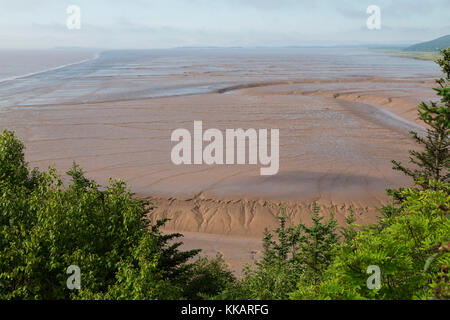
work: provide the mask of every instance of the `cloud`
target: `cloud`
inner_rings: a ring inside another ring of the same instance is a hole
[[[114,0],[75,0],[71,1],[37,0],[32,2],[28,0],[0,0],[2,15],[0,23],[2,38],[1,47],[18,46],[33,46],[64,45],[75,43],[79,46],[99,46],[111,48],[140,48],[184,46],[189,45],[208,46],[212,45],[235,46],[260,46],[299,45],[374,42],[412,42],[426,40],[449,32],[448,15],[450,8],[450,0],[318,0],[312,1],[290,0]],[[78,4],[82,11],[82,30],[71,32],[65,27],[66,7],[69,3]],[[367,18],[366,7],[371,4],[378,4],[382,11],[382,31],[370,31],[365,28]]]

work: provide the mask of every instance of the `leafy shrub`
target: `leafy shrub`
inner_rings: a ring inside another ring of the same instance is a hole
[[[67,174],[72,178],[69,185],[65,188],[61,178],[54,169],[41,173],[36,170],[30,173],[24,160],[23,144],[15,138],[12,132],[4,131],[0,137],[0,299],[169,299],[182,298],[187,287],[190,298],[201,294],[214,294],[228,281],[232,281],[231,275],[219,261],[207,262],[203,259],[194,264],[187,262],[201,250],[179,251],[181,243],[176,241],[182,234],[162,234],[159,229],[166,221],[160,221],[151,227],[145,220],[145,215],[153,208],[149,202],[134,197],[123,181],[111,179],[108,186],[102,187],[86,178],[82,170],[75,164]],[[66,285],[67,277],[66,270],[72,264],[81,268],[81,290],[70,291]]]
[[[288,299],[289,293],[295,290],[298,282],[319,283],[322,277],[323,272],[331,264],[338,241],[338,235],[336,231],[336,221],[331,213],[327,221],[322,222],[323,218],[319,214],[320,207],[316,204],[312,217],[312,226],[307,226],[301,222],[295,226],[286,226],[287,217],[282,207],[282,214],[278,217],[280,225],[271,232],[266,231],[263,241],[263,256],[261,260],[256,262],[256,267],[246,266],[243,278],[237,281],[234,287],[229,287],[216,298],[227,299],[273,300]]]
[[[350,248],[341,247],[333,263],[324,275],[328,278],[318,286],[299,286],[298,290],[290,296],[295,299],[411,299],[449,298],[450,290],[447,271],[450,260],[448,245],[450,233],[450,224],[448,211],[450,207],[450,199],[448,195],[449,186],[440,184],[439,190],[421,190],[409,189],[401,191],[405,200],[399,209],[399,214],[389,218],[383,218],[385,227],[381,229],[375,228],[367,228],[357,233]],[[368,277],[366,272],[368,265],[377,265],[381,271],[382,285],[380,289],[369,290],[365,283]]]
[[[183,291],[183,296],[190,300],[209,299],[215,296],[230,287],[236,280],[234,275],[228,268],[222,256],[218,254],[215,259],[209,259],[205,257],[200,257],[193,265],[191,276]]]

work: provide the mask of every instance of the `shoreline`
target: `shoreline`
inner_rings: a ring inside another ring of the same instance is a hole
[[[84,59],[80,61],[77,61],[65,64],[50,68],[37,71],[10,77],[6,78],[0,78],[0,84],[4,83],[5,82],[12,81],[25,78],[32,76],[62,69],[67,67],[76,65],[84,63],[90,61],[94,61],[100,57],[101,53],[102,52],[97,52],[90,58]]]
[[[374,52],[390,54],[395,57],[412,59],[428,61],[432,61],[435,62],[440,56],[439,52],[427,51],[408,51],[397,49],[372,49]]]

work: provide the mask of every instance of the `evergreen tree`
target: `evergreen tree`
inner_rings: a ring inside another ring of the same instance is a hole
[[[134,197],[124,182],[111,179],[109,185],[102,187],[93,180],[88,179],[75,163],[67,174],[71,177],[66,187],[54,168],[47,172],[29,171],[24,159],[23,144],[9,131],[0,132],[0,299],[161,299],[202,298],[204,294],[215,295],[235,280],[221,259],[209,260],[204,258],[194,263],[190,261],[196,257],[200,250],[181,251],[181,234],[164,234],[160,229],[167,220],[162,220],[151,226],[145,216],[154,207],[147,201]],[[81,271],[81,289],[72,291],[66,287],[67,276],[66,270],[69,265],[78,265]]]
[[[449,170],[450,164],[449,148],[450,118],[450,48],[441,51],[443,56],[437,62],[441,67],[445,77],[435,80],[439,87],[434,89],[441,98],[440,103],[432,102],[428,104],[422,102],[419,106],[418,114],[420,119],[428,126],[426,136],[420,136],[417,132],[411,131],[412,137],[423,147],[423,151],[410,150],[410,162],[417,167],[413,169],[403,166],[401,162],[393,160],[394,165],[393,169],[401,171],[414,179],[415,183],[425,189],[430,187],[429,181],[440,181],[445,183],[449,182],[450,178]],[[431,188],[436,189],[438,184],[431,184]]]
[[[401,204],[399,214],[386,219],[386,225],[380,230],[373,228],[364,228],[356,233],[356,237],[350,236],[348,243],[344,242],[337,251],[332,263],[324,273],[322,281],[314,285],[305,282],[299,283],[297,291],[289,295],[294,299],[389,299],[393,300],[418,299],[450,299],[450,286],[448,275],[448,267],[450,263],[450,245],[449,241],[450,227],[449,211],[450,205],[449,186],[441,183],[439,190],[420,190],[411,188],[400,191],[405,200]],[[370,265],[378,266],[381,271],[380,279],[382,288],[371,290],[367,285],[368,276],[367,271]]]
[[[343,236],[343,243],[349,243],[353,241],[356,237],[357,233],[355,226],[356,217],[355,216],[353,207],[350,207],[349,212],[349,214],[345,217],[346,225],[347,226],[344,226],[340,227],[341,231],[341,235]]]
[[[288,263],[292,262],[290,259],[298,253],[299,245],[300,242],[304,241],[304,237],[302,235],[300,226],[286,226],[287,216],[285,212],[285,208],[281,207],[282,214],[277,217],[279,221],[279,226],[271,232],[266,230],[263,239],[263,257],[261,262],[257,262],[257,265],[267,265],[274,264],[274,262]],[[274,238],[275,235],[276,241]]]
[[[333,212],[330,212],[330,216],[327,221],[323,222],[322,223],[323,217],[319,215],[320,207],[317,203],[315,203],[313,213],[311,217],[312,221],[312,225],[308,228],[305,224],[300,224],[304,237],[303,241],[300,245],[300,251],[296,258],[304,267],[304,273],[301,277],[309,283],[317,284],[321,281],[322,275],[327,268],[332,263],[338,241],[338,235],[336,231],[337,226],[337,222],[334,217]]]

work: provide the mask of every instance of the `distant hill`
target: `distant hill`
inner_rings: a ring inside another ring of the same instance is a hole
[[[411,46],[404,49],[406,51],[412,51],[431,52],[437,51],[440,49],[445,49],[449,47],[450,47],[450,35],[448,35],[426,42],[415,44]]]

